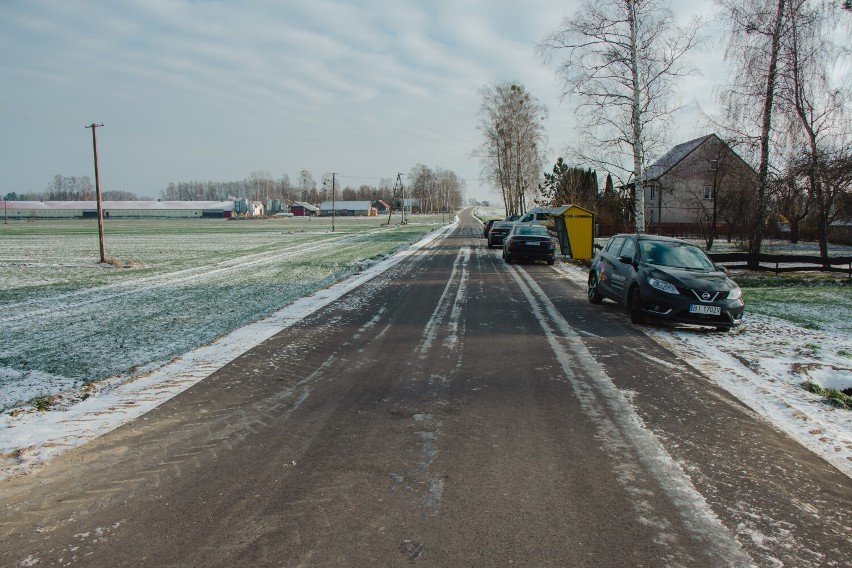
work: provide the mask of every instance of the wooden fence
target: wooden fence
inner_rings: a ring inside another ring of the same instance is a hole
[[[708,255],[713,262],[723,265],[730,269],[746,269],[766,271],[778,273],[804,271],[814,271],[844,273],[852,278],[852,257],[834,257],[822,258],[818,256],[808,255],[758,254],[755,258],[748,253],[709,253]]]

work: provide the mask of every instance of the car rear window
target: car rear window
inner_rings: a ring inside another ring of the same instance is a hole
[[[542,226],[538,225],[533,225],[531,226],[521,226],[516,229],[515,234],[521,235],[534,236],[550,236],[546,228]]]

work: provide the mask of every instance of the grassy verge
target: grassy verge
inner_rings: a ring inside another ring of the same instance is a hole
[[[290,303],[340,279],[401,248],[441,225],[442,215],[414,215],[408,225],[383,225],[387,218],[338,218],[331,233],[331,219],[277,219],[258,221],[199,220],[109,220],[105,228],[108,255],[122,261],[100,265],[96,223],[88,221],[26,221],[0,225],[0,410],[37,396],[44,405],[43,397],[184,353],[273,312]]]

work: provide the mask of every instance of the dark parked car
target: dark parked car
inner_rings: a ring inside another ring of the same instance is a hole
[[[508,235],[514,223],[512,222],[498,221],[493,224],[487,237],[488,241],[488,247],[502,245],[506,236]]]
[[[485,224],[483,230],[483,237],[487,238],[493,224],[499,220],[495,219],[489,219]]]
[[[555,240],[550,235],[546,228],[540,225],[515,223],[503,243],[503,259],[510,264],[516,260],[526,259],[531,260],[546,260],[548,264],[553,265],[555,261]]]
[[[590,302],[598,304],[606,297],[628,307],[632,323],[643,323],[647,317],[675,322],[711,326],[724,332],[741,323],[744,307],[741,289],[727,276],[724,268],[715,265],[699,247],[685,241],[658,236],[621,234],[613,236],[593,260],[588,279],[588,297]]]

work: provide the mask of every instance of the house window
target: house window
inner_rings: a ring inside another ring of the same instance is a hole
[[[709,185],[705,185],[703,188],[704,195],[704,199],[709,200],[714,199],[714,194],[713,187]]]
[[[711,171],[717,171],[718,169],[718,160],[711,160],[710,163],[710,167]]]
[[[651,186],[650,191],[650,199],[653,200],[655,199],[656,195],[656,188],[655,186]]]

